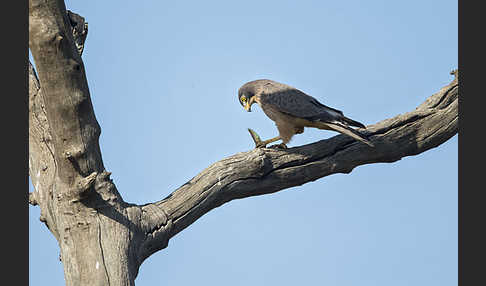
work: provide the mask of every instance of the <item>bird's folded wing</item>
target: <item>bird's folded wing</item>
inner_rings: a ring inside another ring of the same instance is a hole
[[[294,117],[302,118],[310,120],[317,120],[325,122],[329,122],[340,119],[344,115],[341,111],[327,106],[319,102],[314,98],[306,94],[299,90],[292,88],[288,88],[261,94],[260,100],[263,104],[267,104],[271,105],[279,111]]]

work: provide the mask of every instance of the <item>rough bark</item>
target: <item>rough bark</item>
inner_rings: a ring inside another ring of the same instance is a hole
[[[335,173],[350,173],[356,166],[380,162],[395,162],[403,157],[415,155],[440,145],[458,132],[458,77],[456,71],[454,80],[428,99],[413,111],[388,119],[367,127],[367,133],[375,147],[373,148],[342,135],[303,146],[281,150],[266,148],[239,153],[213,164],[162,200],[143,205],[125,203],[104,167],[98,141],[100,129],[94,114],[81,55],[88,28],[82,17],[66,10],[62,0],[29,0],[29,45],[35,61],[38,77],[33,67],[29,66],[29,173],[35,190],[29,196],[29,203],[41,207],[41,219],[58,241],[67,285],[133,285],[141,263],[153,253],[167,247],[169,239],[211,210],[231,200],[276,192],[287,188],[304,184]]]
[[[137,267],[133,265],[134,255],[130,246],[136,232],[131,230],[127,214],[130,208],[124,203],[104,168],[98,142],[100,128],[94,115],[83,64],[78,48],[74,43],[72,26],[62,0],[41,1],[31,0],[29,4],[29,46],[35,61],[39,77],[37,77],[31,65],[29,69],[29,146],[29,172],[35,191],[29,195],[29,200],[41,207],[41,221],[45,222],[58,241],[67,285],[133,285]]]

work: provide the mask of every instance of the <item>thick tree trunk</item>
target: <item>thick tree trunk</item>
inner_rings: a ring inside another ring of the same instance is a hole
[[[30,197],[31,202],[37,202],[41,208],[41,221],[45,222],[58,241],[67,285],[132,285],[138,268],[136,261],[130,248],[134,233],[128,219],[128,209],[104,169],[98,142],[100,128],[94,115],[83,64],[79,51],[74,43],[71,22],[68,18],[63,1],[34,1],[29,1],[29,46],[33,55],[39,75],[38,80],[31,65],[29,76],[30,91],[29,108],[30,174],[35,191]]]
[[[405,156],[415,155],[442,144],[458,132],[458,76],[448,85],[432,96],[415,110],[367,127],[368,136],[374,144],[373,148],[342,135],[304,146],[282,150],[264,148],[236,154],[213,164],[161,201],[140,206],[124,202],[104,167],[98,141],[100,129],[94,114],[81,55],[87,30],[83,18],[66,10],[62,0],[29,0],[29,44],[39,76],[30,64],[29,71],[29,172],[35,191],[29,195],[29,202],[41,208],[41,218],[58,241],[67,285],[133,285],[141,263],[153,253],[166,247],[169,239],[211,210],[234,199],[271,193],[318,179],[334,173],[349,173],[356,166],[378,162],[394,162]]]

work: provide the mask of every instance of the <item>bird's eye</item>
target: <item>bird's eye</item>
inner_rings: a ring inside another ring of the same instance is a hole
[[[242,96],[241,99],[241,100],[244,104],[247,100],[245,96]]]

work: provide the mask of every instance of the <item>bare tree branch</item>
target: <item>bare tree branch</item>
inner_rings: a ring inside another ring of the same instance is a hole
[[[304,184],[335,173],[348,173],[358,166],[371,163],[394,162],[406,156],[416,155],[438,146],[446,141],[458,132],[458,86],[457,71],[454,71],[455,77],[452,82],[430,97],[413,111],[387,119],[367,127],[367,134],[375,146],[374,148],[356,141],[348,136],[340,135],[308,145],[282,150],[268,148],[239,153],[213,164],[161,201],[143,206],[142,224],[148,227],[146,239],[140,254],[142,260],[154,252],[166,247],[169,239],[188,226],[209,211],[231,200],[276,192],[287,188]]]

